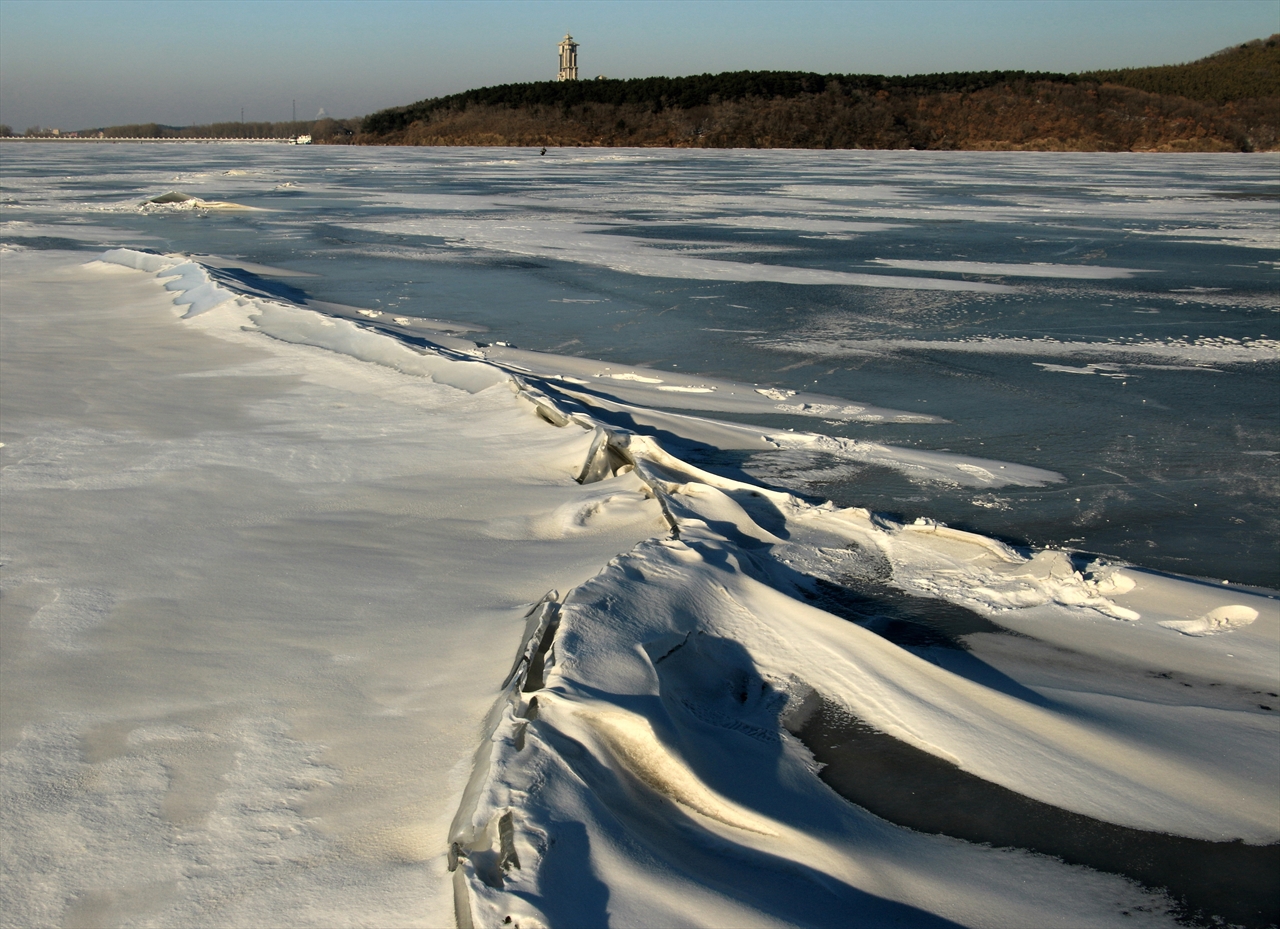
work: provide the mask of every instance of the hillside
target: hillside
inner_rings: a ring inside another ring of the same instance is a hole
[[[1223,103],[1255,98],[1280,96],[1280,33],[1265,40],[1260,39],[1227,49],[1189,64],[1108,71],[1097,71],[1084,74],[1081,78],[1100,83],[1118,84],[1157,94],[1182,96],[1190,99]]]
[[[667,109],[686,110],[747,100],[786,100],[832,92],[838,94],[906,93],[910,95],[974,92],[1014,81],[1037,80],[1068,83],[1072,78],[1061,74],[1030,74],[1023,72],[969,72],[901,77],[870,75],[825,75],[803,72],[754,72],[746,71],[672,78],[658,77],[625,80],[555,81],[503,85],[477,89],[381,111],[364,118],[365,133],[386,135],[442,113],[461,112],[476,107],[523,109],[558,107],[562,110],[591,105],[647,109],[656,113]]]
[[[673,78],[524,83],[476,89],[370,114],[356,135],[333,139],[337,143],[420,145],[764,147],[966,150],[1189,151],[1267,151],[1280,147],[1280,48],[1272,35],[1185,65],[1080,74],[1013,72],[965,72],[898,77],[787,72],[741,72]]]

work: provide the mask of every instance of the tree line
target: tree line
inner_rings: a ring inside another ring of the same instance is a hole
[[[283,139],[309,135],[317,142],[333,142],[352,136],[360,130],[363,121],[359,118],[340,120],[326,117],[316,120],[273,122],[264,121],[242,122],[231,121],[181,127],[153,123],[129,124],[78,130],[73,134],[79,137],[98,137],[108,139],[181,139],[202,138],[225,139]],[[23,133],[27,137],[49,137],[74,135],[36,126],[29,128]],[[0,125],[0,137],[10,137],[14,135],[10,125]]]
[[[206,138],[229,139],[293,138],[303,135],[311,135],[313,140],[326,142],[354,134],[361,127],[360,119],[338,120],[326,117],[316,120],[273,122],[241,122],[231,121],[181,127],[166,126],[153,123],[122,125],[82,131],[81,135],[102,133],[103,138]]]
[[[777,100],[830,92],[847,95],[885,92],[919,94],[938,93],[966,93],[1013,82],[1037,81],[1072,82],[1072,75],[1010,71],[960,72],[910,76],[846,75],[772,71],[742,71],[672,78],[654,77],[623,80],[547,81],[486,87],[380,111],[365,117],[362,128],[366,134],[383,134],[400,130],[443,111],[463,112],[474,106],[520,109],[532,107],[560,107],[563,111],[588,104],[648,109],[656,113],[668,109],[684,110],[752,98]]]

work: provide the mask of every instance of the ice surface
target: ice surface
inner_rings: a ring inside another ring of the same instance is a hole
[[[1013,289],[1005,285],[984,282],[883,275],[720,260],[698,256],[698,252],[709,250],[706,246],[677,250],[669,247],[657,248],[647,239],[622,234],[605,226],[557,221],[518,222],[472,218],[439,217],[428,220],[404,220],[393,223],[359,223],[350,227],[389,234],[426,236],[440,239],[452,246],[597,265],[635,275],[731,282],[771,282],[807,285],[839,285],[895,289],[981,293],[1010,293]]]
[[[1026,851],[905,828],[834,793],[802,737],[817,705],[936,766],[1056,814],[1124,828],[1137,849],[1170,836],[1266,862],[1278,846],[1280,603],[1275,592],[1157,572],[1112,558],[1013,544],[969,529],[820,502],[756,484],[716,455],[736,449],[813,469],[876,467],[925,488],[1020,488],[1081,495],[1052,457],[928,449],[819,427],[957,430],[930,409],[819,393],[812,380],[771,382],[473,341],[443,302],[405,313],[386,291],[334,293],[321,302],[266,279],[301,264],[236,246],[240,218],[171,214],[147,222],[206,225],[198,246],[166,255],[121,250],[100,257],[14,248],[3,255],[3,729],[3,911],[24,924],[733,925],[1169,925],[1176,916],[1218,916],[1213,899],[1163,897],[1159,874],[1130,879]],[[415,202],[377,190],[385,206],[445,213],[443,228],[479,228],[491,240],[435,247],[556,260],[551,269],[655,258],[667,272],[696,279],[724,243],[618,235],[702,210],[708,227],[879,236],[921,209],[993,224],[1063,208],[1051,193],[940,209],[902,167],[903,187],[822,183],[822,168],[791,188],[795,165],[769,153],[743,158],[786,168],[767,195],[601,186],[599,198],[638,214],[630,224],[566,219],[561,254],[520,252],[538,237],[511,215],[533,204],[583,204],[579,179],[566,175],[515,193]],[[1158,364],[1272,360],[1265,342],[1148,340],[1167,355],[1121,358],[1129,344],[993,338],[1047,357],[1103,352],[1089,379],[1027,364],[1036,380],[1116,386],[1101,375],[1152,375]],[[1112,190],[1098,215],[1178,225],[1199,214],[1219,228],[1255,215],[1208,189],[1179,198],[1156,184]],[[217,169],[172,178],[182,190],[255,204],[288,179],[281,171]],[[1278,918],[1253,886],[1232,921],[1260,927]],[[666,155],[590,155],[661,176]],[[316,172],[306,183],[338,209],[351,190]],[[385,216],[375,223],[431,237],[432,218]],[[519,159],[471,160],[466,170],[503,179]],[[603,311],[609,300],[584,287],[552,294]],[[51,188],[16,180],[23,211]],[[140,191],[166,189],[143,170],[120,178]],[[250,216],[263,240],[298,228]],[[1072,177],[1069,159],[1039,168],[1036,178]],[[885,338],[872,351],[900,351],[912,338]],[[887,299],[918,299],[913,291],[870,288]],[[905,314],[936,304],[886,303]],[[966,264],[932,274],[983,273]]]
[[[777,350],[832,357],[882,354],[903,351],[936,351],[993,355],[1020,355],[1072,357],[1116,357],[1149,358],[1192,365],[1207,364],[1243,364],[1280,361],[1280,340],[1260,338],[1241,343],[1226,339],[1204,338],[1193,341],[1167,340],[1066,342],[1048,338],[1030,339],[1006,339],[984,338],[967,340],[868,339],[813,342],[791,342],[781,341],[766,343]]]

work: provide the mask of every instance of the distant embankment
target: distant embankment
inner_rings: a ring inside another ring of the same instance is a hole
[[[627,146],[865,149],[1116,151],[1256,151],[1280,149],[1280,37],[1273,35],[1186,65],[1081,74],[974,72],[899,77],[771,72],[739,72],[678,78],[525,83],[482,88],[370,114],[355,136],[331,139],[335,143],[418,145]]]
[[[0,141],[18,143],[91,143],[104,144],[127,143],[175,143],[179,144],[194,143],[259,144],[292,144],[294,140],[290,138],[230,138],[208,137],[134,137],[116,136],[108,137],[61,135],[42,135],[38,136],[0,136]]]
[[[225,122],[181,127],[150,123],[81,129],[71,133],[33,127],[20,136],[13,135],[8,126],[0,126],[0,138],[49,141],[116,141],[120,142],[187,141],[191,142],[212,141],[288,141],[299,136],[310,135],[315,142],[323,143],[351,136],[360,128],[361,119],[336,120],[326,117],[315,120],[282,122]]]

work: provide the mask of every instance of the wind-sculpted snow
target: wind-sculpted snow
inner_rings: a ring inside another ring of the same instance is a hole
[[[806,507],[793,499],[721,480],[709,484],[647,458],[654,449],[631,442],[624,447],[654,492],[664,496],[674,532],[615,559],[597,578],[563,596],[550,645],[542,631],[542,686],[516,681],[502,699],[470,796],[451,837],[460,925],[580,925],[600,919],[591,895],[566,895],[568,874],[589,874],[608,888],[608,911],[624,923],[739,924],[766,921],[827,925],[851,918],[928,924],[928,911],[963,924],[987,924],[995,910],[1012,923],[1062,925],[1130,918],[1135,911],[1160,922],[1163,903],[1122,882],[1036,858],[893,829],[816,785],[814,760],[787,724],[819,692],[865,723],[984,778],[1047,804],[1149,831],[1267,843],[1280,836],[1268,789],[1228,766],[1210,773],[1202,760],[1131,740],[1122,722],[1095,717],[950,670],[805,601],[817,565],[838,571],[844,555],[871,548],[893,563],[893,578],[917,573],[929,560],[971,566],[970,585],[1023,565],[1024,588],[1054,573],[989,540],[963,533],[884,525],[864,513]],[[1059,622],[1115,605],[1105,597],[1132,582],[1109,569],[1088,580],[1077,572],[1062,578]],[[1248,717],[1217,713],[1228,742],[1258,731]],[[1144,638],[1153,651],[1169,650],[1156,628]],[[1014,872],[1027,884],[1018,890],[1005,882]]]
[[[1049,484],[1062,476],[1026,465],[800,433],[779,433],[656,407],[746,413],[824,407],[817,415],[898,414],[829,398],[491,346],[369,314],[340,318],[215,284],[212,271],[188,260],[117,250],[102,260],[146,270],[174,292],[186,324],[336,352],[406,376],[484,394],[503,386],[544,428],[581,436],[580,457],[567,472],[591,492],[552,511],[497,520],[486,530],[493,539],[572,537],[603,517],[635,522],[656,505],[665,529],[607,561],[592,579],[534,603],[495,704],[442,850],[446,847],[458,926],[699,925],[1169,925],[1173,915],[1226,915],[1243,925],[1264,926],[1275,917],[1250,877],[1232,901],[1156,867],[1127,871],[1084,843],[1071,865],[1001,840],[987,846],[951,837],[945,824],[914,832],[844,799],[823,772],[809,719],[871,731],[962,776],[1081,823],[1111,824],[1138,848],[1179,836],[1187,855],[1240,855],[1247,873],[1266,872],[1280,834],[1275,796],[1277,719],[1263,692],[1274,687],[1280,612],[1275,594],[1166,576],[1051,549],[1034,552],[925,519],[906,523],[733,479],[680,457],[681,443],[818,455],[897,468],[918,480],[984,486]],[[54,605],[49,627],[75,632]]]

